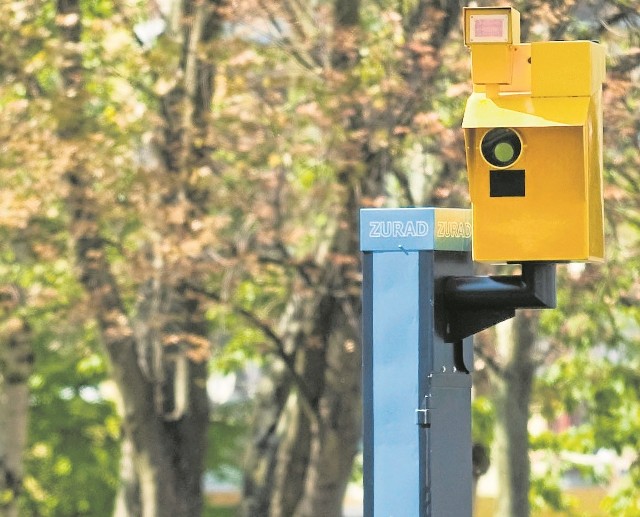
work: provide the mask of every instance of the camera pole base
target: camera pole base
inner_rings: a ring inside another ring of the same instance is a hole
[[[555,307],[555,263],[522,263],[522,275],[481,277],[472,275],[470,210],[426,208],[408,209],[369,209],[361,211],[361,249],[363,253],[363,304],[364,514],[368,517],[387,517],[397,515],[404,517],[472,517],[471,379],[473,356],[472,334],[514,316],[516,308],[535,307]]]
[[[470,517],[472,513],[471,382],[473,355],[471,338],[449,343],[445,341],[446,315],[444,309],[444,286],[448,277],[471,276],[470,234],[470,211],[454,209],[390,209],[386,210],[363,210],[361,214],[361,246],[363,253],[363,378],[364,420],[364,514],[368,517],[387,517],[394,515],[405,517]]]

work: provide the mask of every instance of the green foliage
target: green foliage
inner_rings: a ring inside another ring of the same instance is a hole
[[[472,442],[479,443],[490,449],[494,436],[494,427],[496,415],[494,405],[488,397],[478,396],[473,399],[471,408],[472,412]]]
[[[103,516],[111,513],[118,479],[120,424],[113,403],[105,399],[101,389],[107,377],[107,367],[103,356],[95,351],[97,346],[93,329],[61,336],[54,320],[42,316],[35,327],[36,371],[30,382],[31,396],[29,439],[25,461],[25,490],[20,502],[25,514],[61,517],[71,515]]]
[[[112,512],[115,493],[118,483],[119,425],[112,405],[104,402],[90,402],[68,389],[58,399],[50,400],[47,406],[33,406],[31,420],[39,419],[40,425],[33,423],[30,430],[31,444],[27,451],[26,466],[28,474],[25,478],[25,492],[20,503],[25,512],[29,514],[61,517],[71,515],[104,516]]]
[[[31,396],[27,450],[25,454],[24,488],[19,501],[22,514],[49,516],[87,515],[102,516],[111,513],[117,481],[120,427],[113,403],[107,401],[99,390],[108,375],[107,366],[96,341],[94,328],[84,326],[81,310],[75,309],[81,301],[82,292],[72,273],[72,269],[63,251],[65,237],[59,214],[55,209],[50,209],[47,217],[34,222],[28,231],[33,240],[24,241],[10,228],[2,227],[3,243],[0,247],[0,282],[17,286],[29,302],[19,310],[31,329],[32,347],[35,358],[35,370],[29,381]]]
[[[636,461],[632,466],[628,475],[624,480],[621,488],[614,494],[608,497],[604,500],[603,507],[609,514],[624,517],[633,517],[640,514],[640,498],[638,495],[638,486],[640,486],[640,469]]]
[[[234,507],[207,506],[204,511],[203,517],[237,517],[237,509]]]
[[[560,512],[567,517],[576,516],[578,515],[571,510],[571,501],[562,491],[559,487],[559,472],[546,472],[542,476],[532,476],[531,482],[530,493],[531,507],[534,512],[549,508]]]
[[[240,486],[246,443],[249,437],[248,433],[251,414],[251,403],[246,402],[232,402],[216,407],[213,411],[209,433],[209,445],[206,464],[208,472],[213,473],[218,480],[229,482]]]
[[[95,337],[95,330],[77,321],[78,327],[69,327],[64,323],[73,321],[70,310],[78,300],[80,290],[68,270],[68,264],[61,260],[49,265],[36,264],[33,268],[23,268],[14,280],[19,280],[32,293],[39,291],[47,295],[41,298],[41,305],[26,307],[25,314],[32,328],[33,344],[36,361],[35,373],[30,380],[31,397],[29,439],[25,459],[25,488],[20,504],[26,513],[47,516],[88,515],[103,516],[111,511],[117,480],[120,426],[113,403],[105,399],[99,388],[107,379],[108,369]]]

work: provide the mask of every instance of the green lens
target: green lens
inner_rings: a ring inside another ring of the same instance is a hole
[[[507,142],[502,142],[497,144],[494,150],[495,157],[501,162],[506,162],[504,163],[510,162],[513,158],[515,154],[515,150],[511,144]]]

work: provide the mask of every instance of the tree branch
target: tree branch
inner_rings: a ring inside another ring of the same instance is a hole
[[[498,377],[502,379],[506,378],[506,373],[503,367],[491,356],[485,353],[482,348],[481,345],[474,341],[474,347],[473,345],[475,355],[485,362],[491,371]]]
[[[284,363],[300,393],[307,403],[312,408],[316,406],[313,402],[314,398],[308,388],[304,380],[297,371],[295,365],[295,354],[290,354],[286,352],[286,347],[283,340],[273,329],[270,324],[266,322],[250,311],[238,305],[224,301],[219,293],[204,289],[188,283],[188,288],[193,292],[230,307],[233,312],[241,316],[258,329],[272,342],[276,354]]]

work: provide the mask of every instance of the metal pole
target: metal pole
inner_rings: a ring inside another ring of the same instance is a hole
[[[472,515],[471,373],[473,368],[472,334],[512,317],[516,309],[525,307],[552,308],[556,304],[555,263],[522,263],[522,275],[483,277],[472,276],[470,210],[416,208],[411,209],[374,209],[361,211],[361,248],[363,254],[363,369],[364,423],[364,508],[366,517],[467,517]]]
[[[472,484],[470,394],[473,363],[471,339],[445,342],[447,313],[444,309],[444,286],[446,277],[471,275],[470,234],[466,229],[470,216],[468,211],[452,209],[397,209],[393,210],[363,210],[361,217],[361,247],[363,251],[363,352],[365,517],[470,517],[472,513]]]

